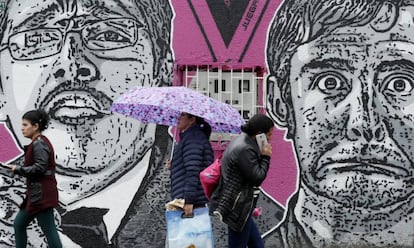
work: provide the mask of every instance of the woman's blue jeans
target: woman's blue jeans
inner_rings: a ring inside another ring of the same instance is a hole
[[[260,234],[256,225],[251,216],[249,218],[245,226],[241,232],[238,232],[234,231],[230,228],[228,228],[228,240],[229,248],[264,248],[264,244]]]

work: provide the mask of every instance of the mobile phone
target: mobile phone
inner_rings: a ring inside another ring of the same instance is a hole
[[[267,138],[265,134],[263,133],[258,134],[256,136],[256,140],[258,144],[260,151],[262,150],[262,141],[264,144],[268,144]]]

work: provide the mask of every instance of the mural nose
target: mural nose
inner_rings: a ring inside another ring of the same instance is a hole
[[[57,65],[53,74],[56,79],[64,79],[83,83],[86,82],[90,82],[97,79],[99,74],[98,69],[92,60],[87,56],[90,56],[85,49],[80,38],[77,34],[70,34],[65,43],[62,49],[61,58],[61,62]]]
[[[87,58],[85,58],[82,64],[78,66],[78,67],[76,70],[76,80],[77,80],[81,82],[87,82],[95,80],[97,77],[97,70],[93,64],[89,62]]]
[[[77,70],[77,74],[81,76],[87,76],[91,74],[91,72],[89,68],[80,68]]]
[[[360,140],[362,143],[369,142],[378,142],[382,141],[385,137],[387,133],[386,124],[387,118],[383,114],[383,110],[376,96],[377,94],[373,91],[367,91],[358,96],[356,100],[352,100],[350,104],[349,116],[349,120],[347,122],[347,136],[349,140],[354,141]]]
[[[353,127],[349,129],[348,130],[348,138],[352,141],[356,141],[362,139],[367,142],[376,141],[378,142],[383,140],[385,137],[386,129],[384,124],[380,123],[379,123],[373,127],[365,127],[362,125],[359,127]]]
[[[56,70],[55,74],[54,72],[54,77],[57,78],[64,78],[65,74],[65,70],[60,68],[61,69]]]

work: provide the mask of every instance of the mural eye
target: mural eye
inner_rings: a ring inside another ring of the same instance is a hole
[[[58,53],[61,47],[61,42],[63,38],[62,33],[57,29],[36,29],[34,30],[29,30],[17,33],[10,36],[9,41],[9,46],[12,57],[17,60],[29,60],[42,58],[50,56]]]
[[[384,91],[386,94],[396,96],[396,95],[403,96],[410,95],[413,90],[414,86],[414,78],[408,75],[403,74],[399,74],[397,75],[392,75],[385,79],[385,87]]]
[[[312,84],[315,88],[316,87],[323,93],[327,95],[336,96],[334,95],[344,94],[350,90],[350,87],[345,79],[341,74],[334,72],[327,72],[317,76],[314,80]]]
[[[116,32],[112,31],[108,31],[101,33],[96,36],[91,38],[92,39],[100,41],[109,42],[130,42],[130,39],[121,35]]]
[[[109,50],[122,48],[134,45],[137,39],[138,35],[138,29],[143,26],[133,20],[129,19],[108,19],[108,20],[97,22],[89,25],[82,30],[82,36],[88,48],[94,50]]]

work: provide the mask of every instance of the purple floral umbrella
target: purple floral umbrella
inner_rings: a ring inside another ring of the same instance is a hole
[[[179,86],[163,87],[143,87],[139,86],[133,88],[116,99],[111,107],[111,111],[135,118],[145,123],[153,123],[171,126],[176,126],[181,112],[184,112],[204,118],[211,126],[213,132],[234,133],[241,133],[240,126],[244,124],[244,120],[237,110],[232,107],[232,106],[206,96],[186,87]]]

